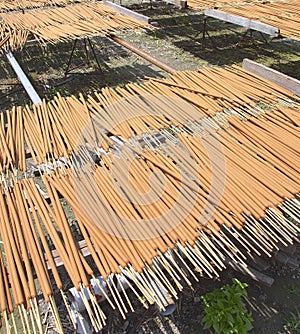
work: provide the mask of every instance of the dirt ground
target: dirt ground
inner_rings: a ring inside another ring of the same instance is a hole
[[[258,282],[233,270],[229,267],[225,271],[221,273],[220,278],[214,280],[206,278],[201,278],[199,282],[194,284],[194,290],[186,288],[179,296],[176,310],[171,316],[163,317],[155,307],[147,311],[137,306],[136,313],[129,314],[126,321],[122,320],[118,314],[111,313],[111,321],[108,327],[103,330],[103,334],[174,334],[206,334],[213,333],[202,329],[202,305],[200,296],[208,292],[227,284],[232,284],[232,278],[237,278],[242,282],[248,283],[248,297],[246,301],[247,307],[252,314],[254,320],[253,324],[254,328],[249,333],[254,334],[296,334],[300,332],[300,317],[299,313],[300,305],[300,270],[299,266],[300,256],[300,245],[298,245],[295,252],[290,258],[297,266],[292,267],[289,265],[283,264],[274,258],[268,260],[264,259],[270,263],[270,267],[262,272],[275,280],[271,287],[259,282]]]
[[[248,58],[300,79],[300,42],[286,39],[272,39],[265,35],[254,32],[252,36],[246,33],[245,29],[237,26],[212,19],[208,21],[208,27],[209,37],[203,38],[203,16],[200,12],[189,10],[182,10],[162,2],[153,2],[152,10],[148,3],[134,4],[130,7],[157,22],[157,28],[153,30],[126,31],[118,34],[122,38],[177,70],[193,70],[202,66],[241,64],[243,58]],[[37,45],[28,45],[22,51],[13,53],[41,97],[51,98],[58,92],[62,95],[77,94],[81,92],[88,94],[105,86],[112,86],[123,85],[129,82],[139,82],[148,76],[155,77],[162,77],[168,74],[135,54],[116,44],[106,37],[94,37],[90,40],[101,68],[99,68],[89,45],[87,59],[83,41],[78,41],[73,56],[69,73],[65,75],[73,46],[73,42],[54,44],[43,48]],[[0,110],[10,108],[14,105],[23,105],[30,102],[23,88],[19,83],[5,56],[0,55]]]
[[[248,295],[248,310],[252,312],[254,320],[253,324],[254,328],[250,333],[255,334],[268,334],[299,333],[299,316],[300,298],[299,290],[300,286],[300,272],[299,268],[291,268],[277,263],[264,273],[274,278],[274,284],[270,287],[255,281],[230,269],[221,274],[221,279],[213,281],[207,279],[203,279],[193,292],[191,297],[183,297],[181,303],[181,308],[176,315],[170,320],[163,319],[163,323],[173,322],[178,329],[177,331],[158,331],[153,333],[177,333],[204,334],[209,332],[202,329],[201,318],[202,305],[197,297],[225,284],[232,284],[232,278],[236,277],[242,282],[247,282],[249,285],[247,289]],[[290,320],[292,316],[291,313],[297,314],[298,325],[294,324],[289,327]],[[147,330],[142,329],[139,333],[148,333]]]
[[[274,39],[255,33],[246,35],[243,28],[211,19],[207,22],[209,35],[203,40],[203,15],[197,11],[181,10],[161,2],[155,2],[152,9],[147,3],[131,5],[133,9],[151,17],[157,24],[157,28],[153,30],[122,32],[119,36],[178,70],[193,70],[202,66],[241,64],[243,58],[248,58],[300,79],[300,42],[287,39]],[[126,321],[122,320],[120,315],[111,313],[108,327],[104,329],[103,334],[138,333],[193,334],[210,333],[201,329],[202,308],[199,296],[230,282],[233,276],[244,282],[248,282],[249,310],[253,312],[254,324],[253,334],[269,334],[300,333],[300,269],[296,266],[300,261],[300,246],[293,255],[294,268],[269,259],[272,266],[263,272],[276,280],[270,288],[230,269],[223,272],[220,279],[212,280],[204,278],[194,285],[194,291],[186,289],[180,296],[176,311],[169,317],[161,317],[154,307],[147,311],[138,307],[137,313],[129,314]],[[167,73],[104,37],[93,37],[91,41],[101,68],[99,68],[90,48],[86,58],[83,40],[77,43],[72,61],[72,71],[65,76],[73,43],[62,43],[51,45],[44,49],[36,45],[29,46],[19,52],[15,52],[15,56],[29,77],[40,96],[49,99],[59,92],[62,95],[78,94],[81,90],[85,95],[106,86],[121,86],[129,82],[140,82],[148,76],[155,77],[165,77]],[[16,78],[6,58],[2,55],[0,59],[0,110],[8,109],[15,105],[23,105],[30,102],[26,94]]]

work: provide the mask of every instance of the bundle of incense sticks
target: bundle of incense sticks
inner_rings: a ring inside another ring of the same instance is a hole
[[[0,22],[0,52],[6,51],[9,50],[14,50],[16,45],[20,45],[21,49],[25,44],[27,40],[29,33],[26,31],[7,30],[6,28],[2,29],[1,24]]]
[[[274,26],[280,29],[280,33],[282,36],[299,40],[300,38],[300,6],[299,1],[295,0],[290,0],[286,1],[278,1],[266,3],[262,3],[246,5],[243,5],[235,7],[232,7],[221,9],[228,13],[244,17]]]
[[[24,12],[10,12],[1,14],[0,31],[1,40],[10,36],[9,41],[2,46],[2,50],[8,44],[11,50],[19,49],[23,47],[29,34],[33,35],[38,42],[43,43],[54,43],[58,41],[70,40],[82,37],[95,36],[100,34],[113,33],[119,30],[125,29],[150,28],[150,26],[127,15],[122,14],[101,3],[89,3],[85,4],[68,5],[56,8],[51,7],[41,10],[36,9]]]
[[[48,270],[52,272],[56,287],[60,290],[68,311],[70,310],[49,244],[50,240],[57,251],[73,284],[79,292],[85,304],[93,327],[98,330],[104,326],[106,317],[89,288],[90,279],[99,274],[106,280],[111,295],[105,295],[113,308],[118,308],[123,317],[134,307],[121,282],[126,279],[132,291],[145,305],[142,294],[148,304],[156,303],[164,310],[164,298],[160,290],[154,289],[156,283],[176,299],[179,291],[203,274],[209,277],[218,276],[218,271],[225,267],[225,259],[241,266],[246,266],[245,262],[251,253],[271,255],[281,245],[288,245],[298,240],[300,219],[299,180],[299,117],[293,109],[280,107],[274,112],[266,112],[259,118],[251,116],[246,121],[232,115],[226,118],[226,126],[188,132],[183,127],[168,133],[161,131],[161,139],[147,137],[143,144],[138,138],[122,141],[122,146],[111,143],[110,152],[101,151],[98,162],[94,163],[89,151],[83,148],[75,152],[68,167],[59,167],[54,172],[42,174],[42,178],[48,197],[48,202],[42,195],[32,178],[25,178],[4,188],[0,196],[1,212],[0,236],[4,250],[0,259],[1,306],[5,329],[15,331],[15,311],[21,319],[24,332],[43,332],[38,308],[35,275],[45,300],[51,308],[59,332],[64,333],[53,297],[53,289]],[[74,215],[80,236],[87,246],[97,270],[93,270],[83,256],[69,224],[67,213],[58,196],[63,196]],[[87,301],[83,291],[87,288],[91,303]],[[113,275],[115,280],[107,279]]]
[[[17,1],[7,0],[1,0],[0,3],[0,12],[15,11],[33,8],[49,7],[54,6],[58,6],[76,3],[86,2],[94,2],[96,1],[82,0],[78,0],[74,1],[70,0],[51,0],[47,1],[43,0],[21,0]]]
[[[239,5],[252,4],[254,4],[264,2],[263,0],[189,0],[188,2],[188,6],[194,8],[200,9],[213,8],[231,7]]]
[[[78,99],[74,96],[66,97],[57,96],[52,101],[38,105],[14,108],[1,114],[0,141],[1,154],[0,159],[0,170],[2,174],[12,170],[18,170],[26,172],[26,152],[31,155],[36,165],[54,161],[61,157],[69,159],[72,153],[79,146],[83,146],[87,143],[96,151],[100,146],[107,152],[112,142],[108,135],[120,136],[124,139],[147,134],[151,134],[155,131],[161,132],[165,129],[187,127],[191,130],[207,126],[216,128],[226,126],[226,116],[235,115],[242,119],[247,119],[251,116],[260,117],[267,113],[260,106],[264,105],[273,108],[272,115],[277,118],[283,118],[299,125],[299,99],[291,93],[264,79],[237,67],[231,67],[224,69],[218,67],[202,69],[197,71],[177,72],[169,78],[164,80],[150,79],[146,82],[141,84],[129,84],[124,88],[105,88],[86,98],[80,93]],[[288,114],[284,113],[288,106]]]

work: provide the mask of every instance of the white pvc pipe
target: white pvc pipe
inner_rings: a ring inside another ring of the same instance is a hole
[[[86,318],[79,312],[77,312],[71,305],[71,313],[74,320],[77,326],[76,331],[77,334],[93,334],[94,332]]]
[[[10,50],[9,49],[6,53],[7,58],[9,61],[14,70],[22,84],[30,98],[34,104],[38,104],[43,103],[41,99],[34,88],[22,69],[15,58]]]
[[[108,288],[107,289],[107,284],[105,280],[104,281],[102,277],[99,277],[95,279],[99,282],[98,283],[93,279],[90,280],[90,286],[89,288],[93,293],[97,301],[101,302],[107,299],[99,287],[98,284],[99,284],[108,296],[111,296],[111,294]],[[85,311],[85,305],[79,293],[74,286],[73,288],[69,289],[74,298],[72,305],[75,310],[79,312]],[[120,280],[122,285],[125,290],[129,287],[125,279],[121,277],[120,276]],[[86,289],[83,289],[84,294],[87,300],[90,301],[90,295],[88,289],[84,288]],[[118,290],[121,291],[121,288],[119,284],[120,283],[116,284]],[[113,278],[109,277],[109,281]]]
[[[162,295],[164,300],[160,300],[164,306],[164,310],[160,310],[162,315],[167,316],[173,313],[176,309],[176,305],[172,298],[166,290],[157,282],[153,280],[150,283],[153,289],[158,291],[158,295]],[[99,284],[107,295],[111,296],[109,289],[107,287],[107,282],[101,277],[96,278],[98,285],[94,279],[90,279],[90,289],[93,293],[99,303],[107,299],[99,287]],[[78,291],[74,287],[69,290],[72,295],[74,299],[71,305],[72,308],[78,312],[83,312],[86,308],[84,303]],[[129,286],[126,279],[125,279],[120,276],[120,281],[124,289],[127,289]],[[88,289],[84,288],[83,292],[87,300],[90,301],[90,297]],[[121,287],[119,283],[114,283],[119,291],[122,291]],[[113,280],[112,276],[109,276],[109,280]]]

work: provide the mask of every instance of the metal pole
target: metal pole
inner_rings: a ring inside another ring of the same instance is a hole
[[[42,103],[41,99],[34,88],[24,72],[20,66],[10,50],[6,51],[6,56],[22,84],[33,103],[36,104]]]
[[[97,64],[100,71],[102,71],[101,67],[96,54],[94,48],[94,47],[90,39],[91,38],[87,38],[87,40],[91,49],[92,52]]]
[[[148,61],[167,72],[172,74],[176,72],[177,71],[166,64],[162,62],[150,55],[142,51],[131,44],[127,42],[121,38],[114,35],[109,35],[107,36],[115,42],[119,44],[133,52],[137,54]]]

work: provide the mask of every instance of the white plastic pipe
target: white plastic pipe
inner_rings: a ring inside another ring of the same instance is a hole
[[[107,285],[106,281],[101,277],[99,277],[95,279],[99,282],[98,283],[93,279],[90,280],[90,291],[92,291],[98,302],[101,302],[107,299],[105,296],[97,284],[99,284],[108,296],[112,296],[107,286]],[[72,305],[75,310],[79,312],[85,311],[85,305],[79,293],[74,286],[73,288],[69,289],[69,290],[74,298]],[[127,289],[129,287],[126,281],[126,280],[121,277],[120,276],[121,285],[122,283],[124,289]],[[88,290],[87,288],[83,289],[84,294],[87,300],[90,301],[90,296]],[[116,284],[118,290],[121,291],[121,288],[119,284],[120,283]],[[110,275],[109,280],[111,280],[112,279]]]
[[[34,88],[22,69],[15,58],[10,50],[6,51],[6,56],[14,70],[22,84],[30,98],[34,104],[38,104],[43,103],[41,99]]]
[[[157,295],[162,295],[164,299],[160,301],[164,306],[164,310],[160,310],[162,315],[167,316],[173,313],[176,309],[176,305],[172,298],[169,294],[160,284],[153,280],[150,283],[153,289],[157,291]],[[107,282],[101,277],[96,278],[99,284],[93,279],[90,280],[90,289],[93,293],[99,303],[107,299],[101,290],[98,285],[100,285],[107,295],[110,296],[112,295],[107,287]],[[69,290],[72,295],[74,299],[71,305],[72,308],[78,312],[82,312],[86,310],[85,305],[78,291],[74,287]],[[129,286],[126,280],[120,276],[120,281],[124,289],[127,289]],[[90,296],[87,288],[83,290],[85,296],[88,301],[90,301]],[[122,291],[119,283],[114,283],[119,291]],[[112,276],[109,276],[109,280],[113,280]]]

